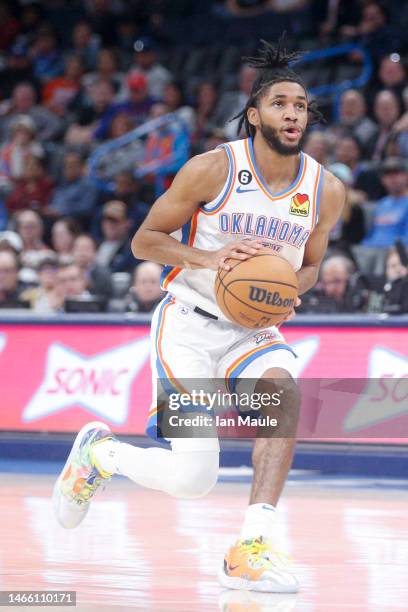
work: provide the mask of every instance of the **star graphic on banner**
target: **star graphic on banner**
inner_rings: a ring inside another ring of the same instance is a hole
[[[0,332],[0,353],[2,352],[6,344],[7,338],[6,334]]]
[[[295,360],[294,369],[295,367],[294,377],[298,378],[309,363],[316,353],[319,347],[320,341],[318,337],[314,336],[311,336],[296,342],[291,345],[293,349],[297,355],[297,359]]]
[[[150,353],[150,342],[148,337],[104,351],[92,356],[85,356],[62,344],[54,343],[50,345],[47,353],[44,378],[38,389],[23,410],[22,418],[26,423],[75,406],[80,406],[117,425],[125,423],[127,419],[131,384],[134,378],[144,365]]]
[[[408,414],[408,358],[401,354],[382,347],[377,347],[372,350],[369,359],[369,377],[366,388],[361,393],[359,399],[347,415],[344,421],[344,431],[351,431],[372,426],[404,414]]]

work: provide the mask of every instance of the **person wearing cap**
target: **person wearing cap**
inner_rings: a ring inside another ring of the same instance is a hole
[[[149,95],[147,80],[144,74],[139,71],[131,71],[127,77],[127,86],[129,93],[128,99],[121,103],[113,105],[109,111],[102,118],[100,124],[94,134],[95,139],[105,139],[108,137],[111,124],[114,118],[119,114],[124,114],[130,117],[136,127],[146,121],[149,115],[151,109],[156,100]]]
[[[119,200],[125,203],[128,211],[127,214],[131,221],[132,225],[131,231],[136,232],[149,212],[149,206],[141,198],[142,183],[134,175],[133,170],[125,170],[115,175],[113,181],[112,190],[102,194],[102,204],[111,200]],[[93,217],[90,234],[98,241],[102,238],[102,231],[101,227],[102,215],[102,207],[98,207],[98,209]]]
[[[374,214],[374,222],[370,233],[362,242],[363,246],[376,247],[391,247],[399,238],[408,246],[408,174],[406,162],[401,158],[391,157],[384,161],[381,168],[382,178],[383,183],[388,195],[378,201]]]
[[[95,262],[113,272],[131,272],[135,265],[134,259],[131,249],[131,230],[132,224],[126,204],[119,200],[111,200],[104,205],[102,215],[102,229],[103,239],[99,246],[96,257]]]
[[[143,73],[147,80],[149,95],[154,98],[161,99],[163,96],[165,87],[172,79],[171,73],[162,65],[158,61],[156,44],[152,38],[146,36],[136,40],[134,44],[134,68]]]
[[[32,310],[39,313],[51,313],[56,311],[60,306],[60,302],[59,297],[56,292],[56,280],[58,263],[57,257],[48,252],[38,263],[37,268],[38,286],[29,288],[22,292],[21,298],[29,302]]]

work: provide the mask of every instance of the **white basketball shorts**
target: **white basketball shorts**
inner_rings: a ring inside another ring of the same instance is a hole
[[[151,362],[153,393],[146,431],[149,436],[157,439],[157,381],[165,379],[175,380],[204,378],[209,379],[223,379],[228,391],[234,392],[240,378],[259,379],[268,368],[284,368],[292,377],[296,376],[296,355],[276,326],[260,330],[245,329],[225,321],[215,320],[197,313],[194,309],[181,303],[172,296],[168,294],[158,306],[153,314],[151,328]]]

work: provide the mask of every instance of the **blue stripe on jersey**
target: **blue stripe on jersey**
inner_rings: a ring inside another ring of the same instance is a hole
[[[162,302],[160,306],[159,314],[157,323],[155,339],[156,357],[156,367],[159,378],[163,380],[167,378],[167,376],[162,364],[159,356],[158,345],[158,340],[163,316],[163,312],[167,304],[171,302],[172,298],[169,294]],[[150,437],[165,445],[170,445],[166,440],[162,438],[158,438],[157,431],[157,413],[149,417],[146,427],[146,434]]]
[[[213,212],[222,205],[230,189],[233,175],[234,175],[234,161],[228,146],[229,145],[223,144],[219,148],[224,148],[227,154],[229,161],[229,168],[228,181],[224,191],[217,202],[210,208],[207,208],[205,204],[201,207],[204,211],[209,212]]]
[[[318,186],[316,198],[316,204],[315,219],[313,227],[317,224],[318,220],[319,209],[320,203],[321,193],[323,182],[324,172],[324,168],[321,164],[321,169]]]
[[[228,390],[233,393],[235,390],[238,378],[245,368],[259,357],[269,352],[276,350],[288,350],[296,357],[298,356],[289,345],[282,343],[280,344],[276,344],[272,346],[266,347],[249,356],[243,361],[236,366],[228,378],[227,383]]]
[[[253,147],[253,142],[252,138],[248,138],[249,151],[251,160],[259,180],[262,184],[267,192],[273,197],[279,197],[290,191],[299,181],[303,171],[304,161],[304,156],[303,152],[300,152],[300,162],[298,174],[290,186],[286,188],[280,192],[276,193],[272,193],[268,186],[264,180],[260,171],[256,163]]]

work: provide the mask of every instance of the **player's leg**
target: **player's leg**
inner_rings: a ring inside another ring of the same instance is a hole
[[[254,472],[251,491],[250,504],[270,504],[276,507],[292,463],[296,440],[296,432],[299,415],[300,401],[299,390],[290,373],[282,368],[277,367],[267,369],[261,376],[255,387],[255,393],[261,393],[268,397],[279,396],[280,400],[279,405],[264,406],[261,414],[277,420],[277,425],[272,429],[269,425],[259,427],[253,450],[252,457]]]
[[[229,550],[224,560],[224,565],[219,575],[222,584],[230,588],[240,588],[263,591],[278,592],[297,592],[298,584],[290,569],[286,556],[275,551],[271,539],[274,530],[275,516],[275,507],[285,482],[293,457],[294,441],[299,409],[299,395],[292,374],[295,370],[296,357],[277,330],[272,337],[267,337],[254,347],[253,337],[248,339],[223,360],[222,366],[230,365],[225,368],[227,381],[231,390],[268,394],[272,398],[278,394],[284,399],[277,405],[272,404],[263,408],[262,416],[268,415],[277,420],[279,426],[272,428],[269,424],[259,428],[253,451],[253,461],[254,473],[250,501],[245,516],[239,539]],[[247,383],[244,379],[250,379],[256,384]]]
[[[99,487],[109,481],[113,474],[121,474],[143,486],[165,492],[176,497],[194,498],[206,495],[217,481],[219,461],[219,444],[217,438],[175,439],[171,441],[171,450],[162,448],[141,448],[118,441],[105,424],[95,422],[87,425],[79,433],[63,470],[54,487],[54,506],[57,519],[63,527],[70,528],[77,526],[86,515],[91,499]],[[187,320],[178,314],[178,306],[166,299],[158,308],[153,318],[151,331],[152,341],[152,368],[154,383],[154,395],[156,391],[156,377],[164,378],[163,367],[173,378],[185,376],[186,371],[191,376],[199,377],[208,367],[203,340],[203,329],[196,330],[201,339],[199,350],[194,346],[194,325],[199,327],[204,323],[198,314]],[[177,349],[177,342],[188,337],[193,340],[193,345],[185,344]]]

